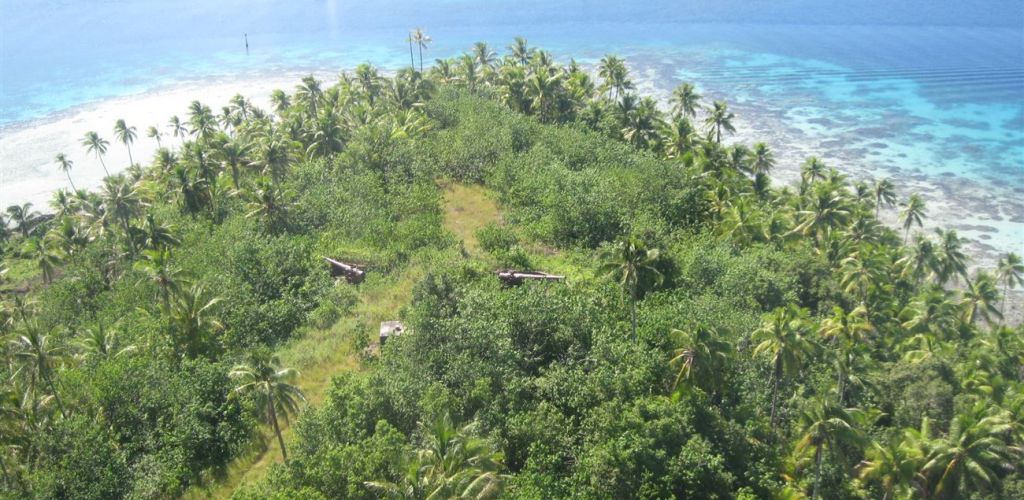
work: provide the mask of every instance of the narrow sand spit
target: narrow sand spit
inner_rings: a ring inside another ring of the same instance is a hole
[[[157,148],[157,141],[146,136],[147,127],[156,126],[164,136],[160,139],[164,145],[177,145],[181,140],[171,135],[168,120],[173,114],[186,121],[188,104],[197,99],[218,114],[233,95],[241,94],[257,106],[269,111],[269,97],[272,90],[280,88],[291,93],[303,74],[282,74],[260,78],[189,82],[137,95],[106,100],[73,108],[57,115],[36,121],[0,128],[0,207],[29,202],[38,210],[46,212],[55,189],[68,187],[68,179],[55,165],[54,156],[61,151],[75,163],[71,175],[76,187],[93,189],[101,184],[104,174],[100,161],[87,152],[80,142],[87,131],[94,131],[111,143],[103,160],[111,174],[125,169],[129,163],[128,149],[114,137],[113,127],[117,119],[124,119],[128,125],[136,127],[137,138],[132,146],[132,156],[136,163],[147,165]],[[333,82],[336,76],[330,72],[314,75],[325,82]]]

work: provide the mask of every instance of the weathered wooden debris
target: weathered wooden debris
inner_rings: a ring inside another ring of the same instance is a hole
[[[355,265],[342,262],[326,257],[323,259],[330,265],[330,273],[332,277],[344,277],[349,284],[357,284],[362,283],[365,279],[366,272]]]
[[[562,281],[566,276],[554,275],[542,272],[530,271],[505,270],[503,271],[498,271],[497,275],[504,285],[509,286],[516,286],[520,285],[527,280],[554,281]]]
[[[382,347],[390,337],[395,337],[399,336],[405,331],[405,327],[403,323],[399,321],[386,321],[380,323],[379,343]]]

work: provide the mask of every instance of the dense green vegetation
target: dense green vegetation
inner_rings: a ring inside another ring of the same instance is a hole
[[[677,88],[667,113],[651,98],[636,96],[624,61],[608,55],[593,74],[516,40],[502,58],[482,43],[460,58],[383,77],[367,64],[330,85],[305,77],[293,93],[275,92],[271,111],[236,96],[219,114],[195,101],[188,117],[146,131],[163,144],[149,165],[108,177],[98,192],[59,191],[50,218],[23,206],[9,208],[2,233],[4,260],[1,469],[5,496],[52,498],[167,498],[209,481],[252,446],[264,422],[285,460],[234,493],[239,498],[645,497],[1018,498],[1024,494],[1024,328],[1002,324],[1003,296],[1024,274],[1019,258],[1009,254],[995,271],[971,271],[956,232],[914,233],[927,211],[916,195],[901,203],[902,228],[885,228],[876,217],[903,198],[892,181],[853,182],[818,158],[807,159],[798,186],[772,186],[769,176],[775,161],[767,144],[725,145],[735,119],[724,102],[705,103],[691,84]],[[381,346],[370,346],[377,325],[364,321],[345,342],[361,353],[360,368],[336,375],[321,402],[308,406],[293,371],[273,353],[351,316],[354,306],[385,279],[413,279],[410,303],[390,312],[411,330]],[[503,219],[458,236],[445,227],[444,183],[479,184],[500,204]],[[503,287],[492,271],[506,268],[537,269],[568,275],[566,282]],[[329,279],[323,255],[362,264],[371,278],[359,287]],[[109,143],[91,131],[82,143],[101,161]],[[117,122],[117,142],[131,148],[136,128]],[[420,31],[410,38],[410,58],[425,48],[430,39]],[[73,165],[61,154],[56,164],[73,178]]]

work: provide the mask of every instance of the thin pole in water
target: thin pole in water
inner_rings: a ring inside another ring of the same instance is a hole
[[[245,45],[247,56],[249,53],[249,46],[247,38],[247,33],[244,33],[245,41]]]

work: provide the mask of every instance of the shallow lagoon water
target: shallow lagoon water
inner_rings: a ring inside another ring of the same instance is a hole
[[[518,34],[563,59],[571,55],[587,65],[609,52],[626,56],[640,89],[664,97],[680,81],[694,81],[708,97],[727,99],[739,116],[740,134],[734,140],[765,139],[779,152],[779,177],[792,180],[802,159],[813,154],[857,177],[892,175],[905,190],[921,190],[931,198],[936,209],[964,213],[962,226],[992,227],[1000,232],[961,229],[1004,250],[1024,250],[1024,159],[1024,9],[1017,1],[907,2],[789,0],[755,5],[737,0],[627,3],[603,0],[555,2],[493,0],[426,2],[383,0],[376,2],[243,0],[162,2],[154,0],[0,1],[0,182],[8,184],[52,170],[48,157],[16,154],[3,145],[10,134],[107,100],[213,79],[255,79],[312,71],[332,73],[366,61],[390,70],[408,64],[407,29],[421,25],[435,40],[423,59],[454,56],[481,39],[500,51]],[[22,201],[46,202],[0,186],[0,204]],[[245,52],[242,33],[248,33],[250,51]]]

